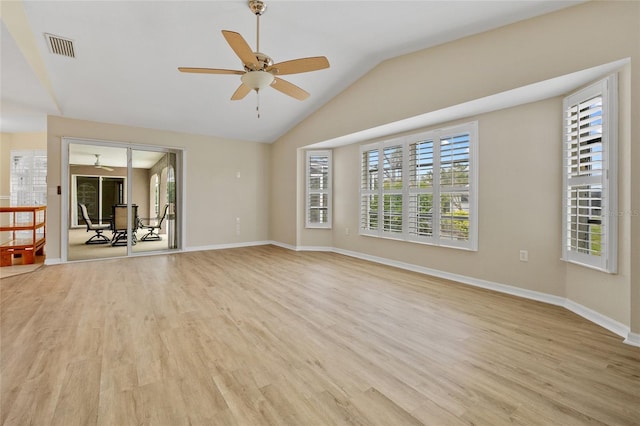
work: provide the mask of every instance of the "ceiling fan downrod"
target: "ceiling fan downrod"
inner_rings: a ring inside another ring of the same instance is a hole
[[[249,7],[252,12],[256,15],[256,53],[260,53],[260,17],[266,9],[266,5],[263,1],[259,0],[249,0]],[[256,110],[257,118],[260,119],[260,95],[259,90],[256,90],[257,99],[256,100]]]
[[[260,52],[259,36],[260,32],[260,17],[266,9],[266,5],[263,1],[259,0],[249,0],[248,4],[250,9],[256,16],[256,52]]]

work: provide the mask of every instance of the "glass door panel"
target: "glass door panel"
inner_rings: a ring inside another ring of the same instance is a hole
[[[135,149],[132,152],[132,162],[134,177],[132,191],[133,195],[132,199],[138,207],[138,218],[136,226],[136,242],[132,249],[133,253],[163,251],[177,248],[177,234],[175,230],[175,215],[176,187],[175,183],[176,153],[172,152]]]
[[[69,172],[70,176],[69,207],[67,249],[67,260],[83,260],[127,256],[127,247],[113,244],[114,237],[113,222],[113,205],[126,204],[127,160],[127,149],[96,144],[69,143]]]

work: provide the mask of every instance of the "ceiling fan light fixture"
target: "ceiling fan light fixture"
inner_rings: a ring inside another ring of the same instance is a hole
[[[253,71],[247,72],[241,76],[241,80],[243,84],[249,87],[254,90],[258,91],[271,85],[275,77],[271,73],[264,71],[257,71]]]
[[[241,75],[242,84],[238,87],[231,97],[232,101],[241,100],[253,90],[257,92],[269,86],[286,95],[298,100],[303,100],[309,98],[310,94],[294,84],[280,78],[280,76],[293,74],[304,73],[329,68],[329,63],[326,57],[322,56],[300,58],[276,63],[268,56],[260,51],[260,16],[267,10],[264,0],[248,0],[249,9],[256,17],[256,50],[252,49],[240,33],[222,29],[222,34],[231,48],[242,63],[244,71],[212,68],[178,67],[179,72],[211,74],[232,74]]]

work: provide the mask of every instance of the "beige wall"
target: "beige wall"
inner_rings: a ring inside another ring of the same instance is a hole
[[[340,148],[334,151],[334,229],[320,236],[318,230],[304,230],[300,218],[304,199],[301,195],[300,149],[308,145],[538,82],[625,58],[631,58],[631,65],[622,73],[624,90],[620,123],[622,156],[620,195],[620,208],[629,207],[628,212],[640,211],[640,192],[631,182],[640,182],[640,120],[630,120],[640,109],[640,2],[591,2],[384,62],[277,141],[272,147],[272,196],[271,239],[290,245],[305,246],[323,242],[331,246],[396,260],[569,298],[573,301],[629,327],[640,334],[640,215],[629,214],[620,221],[620,274],[611,275],[560,262],[560,211],[561,100],[557,98],[479,116],[480,154],[480,250],[476,253],[358,236],[358,158],[356,145]],[[574,35],[584,33],[584,28],[598,28],[589,43],[571,44]],[[511,214],[508,204],[527,211],[522,221]],[[530,261],[524,264],[518,260],[518,249],[529,249]],[[543,121],[526,120],[529,115]]]
[[[186,161],[186,202],[184,206],[185,236],[185,249],[266,240],[269,214],[268,193],[269,178],[268,167],[270,145],[229,140],[220,138],[86,121],[50,116],[48,120],[48,214],[47,259],[58,259],[61,254],[60,243],[61,239],[60,214],[68,214],[68,203],[55,194],[56,185],[61,185],[61,141],[63,137],[94,139],[143,145],[163,146],[184,149]],[[240,218],[240,235],[236,235],[236,218]]]
[[[477,120],[479,139],[479,250],[474,252],[427,245],[386,240],[358,235],[359,200],[359,145],[353,145],[334,150],[335,225],[333,229],[333,242],[336,247],[430,268],[560,296],[564,294],[564,264],[561,260],[560,231],[561,188],[562,180],[559,165],[561,161],[561,135],[557,130],[561,127],[562,99],[555,98],[470,118],[463,121]],[[519,250],[529,250],[529,261],[525,263],[519,260]],[[457,123],[446,123],[445,127]]]

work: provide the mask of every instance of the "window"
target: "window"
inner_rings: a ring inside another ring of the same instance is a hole
[[[307,151],[306,156],[306,227],[311,228],[331,228],[331,151]]]
[[[477,200],[475,195],[477,186],[477,122],[451,127],[373,144],[361,147],[360,234],[384,237],[444,246],[477,250]]]
[[[45,205],[47,200],[46,184],[47,168],[47,154],[46,150],[11,150],[11,157],[10,192],[10,202],[12,206],[22,206]]]
[[[28,206],[45,205],[47,201],[46,185],[47,167],[47,154],[46,150],[11,150],[11,157],[10,182],[10,206]],[[32,221],[31,212],[20,212],[11,218],[15,218],[16,222]],[[16,236],[20,238],[31,238],[31,231],[18,231]]]
[[[617,81],[614,75],[563,99],[563,108],[564,113],[563,134],[563,259],[569,261],[615,274],[617,267],[617,214],[613,214],[617,209],[617,136]]]
[[[403,146],[394,142],[391,146],[382,147],[382,203],[382,230],[387,233],[394,234],[401,234],[403,231]]]
[[[157,173],[152,176],[153,193],[152,191],[153,197],[153,215],[151,216],[157,217],[159,216],[160,208],[160,180]]]

